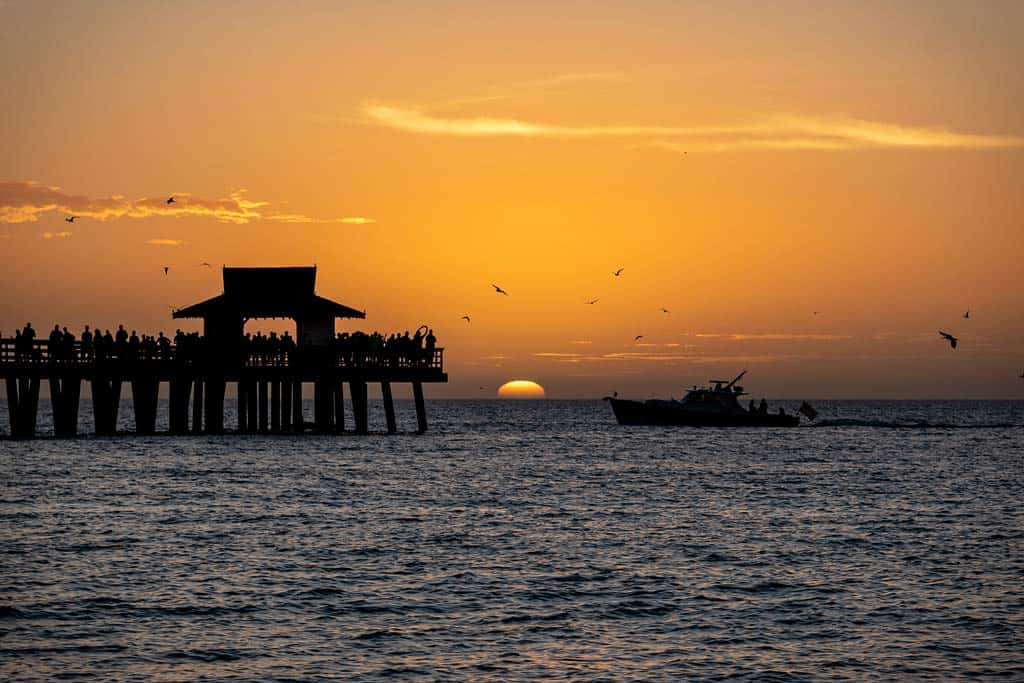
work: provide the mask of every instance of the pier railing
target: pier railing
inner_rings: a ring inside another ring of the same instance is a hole
[[[393,350],[354,350],[326,347],[304,347],[278,352],[231,350],[200,343],[179,349],[174,343],[152,348],[117,345],[112,349],[97,349],[95,345],[85,345],[80,341],[52,345],[46,340],[33,340],[29,345],[7,337],[0,340],[0,367],[76,369],[86,371],[107,367],[117,368],[167,366],[178,368],[205,367],[213,364],[235,368],[259,368],[306,369],[310,367],[328,367],[352,369],[420,369],[443,371],[444,348]]]

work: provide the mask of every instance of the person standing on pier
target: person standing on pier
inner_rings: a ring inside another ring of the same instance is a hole
[[[90,360],[92,356],[93,344],[93,335],[88,325],[85,325],[81,337],[81,356],[83,360]]]

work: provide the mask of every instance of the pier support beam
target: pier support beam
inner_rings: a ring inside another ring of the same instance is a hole
[[[268,420],[268,385],[267,380],[261,379],[257,381],[258,391],[258,432],[264,434],[268,432],[269,421]]]
[[[192,381],[190,377],[179,377],[169,381],[169,433],[176,435],[188,434],[188,422],[189,404]]]
[[[112,379],[108,377],[100,376],[94,378],[91,382],[91,393],[94,417],[95,433],[99,436],[112,436],[116,433],[122,383],[120,379]]]
[[[413,389],[417,419],[417,431],[421,434],[427,432],[427,423],[422,382],[413,382]]]
[[[344,398],[344,381],[336,381],[334,385],[334,394],[333,398],[334,414],[334,425],[335,433],[344,433],[345,429]]]
[[[333,399],[334,392],[333,387],[334,382],[333,378],[323,376],[314,381],[314,423],[316,431],[320,433],[330,433],[333,429],[334,416]]]
[[[206,434],[222,434],[224,426],[223,411],[224,407],[225,383],[224,378],[207,378],[206,385],[205,412]]]
[[[248,431],[248,417],[247,412],[248,408],[247,387],[247,382],[243,379],[239,379],[237,383],[237,411],[238,433],[243,434]]]
[[[282,433],[287,433],[291,432],[292,426],[292,382],[286,379],[281,381],[281,429]]]
[[[38,398],[40,381],[38,377],[8,377],[6,381],[7,397],[10,419],[11,436],[15,438],[31,438],[35,436],[38,407]]]
[[[394,434],[397,430],[396,425],[395,412],[391,386],[390,382],[382,382],[381,387],[386,421],[387,431],[390,434]]]
[[[368,434],[368,413],[367,384],[363,381],[350,381],[350,389],[355,429],[356,434]]]
[[[273,379],[270,383],[270,431],[275,434],[280,432],[281,426],[281,380]]]
[[[193,399],[192,418],[192,433],[197,435],[203,433],[204,386],[206,379],[197,377],[194,383]]]
[[[304,414],[302,398],[302,383],[299,379],[292,383],[292,428],[295,433],[300,434],[304,431]]]
[[[49,383],[53,419],[54,433],[56,437],[75,437],[77,433],[81,378],[77,375],[66,375],[62,376],[50,376]]]
[[[257,380],[247,380],[246,385],[247,419],[248,423],[247,428],[248,433],[257,433],[259,422],[259,415],[257,385]]]
[[[151,435],[155,433],[155,428],[158,400],[159,380],[155,377],[140,377],[131,380],[133,404],[135,418],[136,432],[142,435]]]

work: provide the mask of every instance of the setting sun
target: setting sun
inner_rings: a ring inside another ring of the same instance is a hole
[[[545,398],[545,390],[541,385],[535,382],[527,380],[510,380],[497,389],[499,398]]]

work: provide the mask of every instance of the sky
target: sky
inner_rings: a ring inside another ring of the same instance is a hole
[[[1019,398],[1024,396],[1024,276],[1021,265],[1024,242],[1024,3],[1014,2],[586,2],[47,2],[0,0],[0,248],[5,254],[0,326],[5,337],[28,320],[43,331],[55,324],[174,332],[171,310],[221,292],[219,266],[318,265],[318,293],[368,313],[365,321],[339,321],[338,330],[405,331],[427,323],[445,348],[449,385],[429,387],[433,397],[489,397],[507,379],[535,379],[551,398],[681,395],[684,386],[749,370],[744,384],[756,395],[795,398]],[[937,335],[940,329],[961,338],[955,351]],[[282,321],[264,321],[247,329],[285,329]]]

